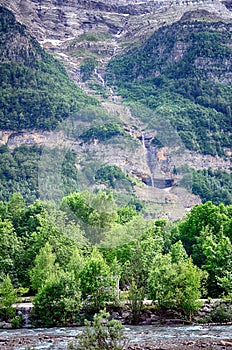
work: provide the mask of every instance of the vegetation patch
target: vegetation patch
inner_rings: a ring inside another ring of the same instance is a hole
[[[1,104],[0,121],[0,128],[4,130],[40,129],[45,130],[50,130],[55,128],[59,122],[86,106],[97,103],[94,99],[88,96],[70,80],[62,64],[54,59],[42,49],[36,40],[28,34],[24,26],[18,23],[11,12],[2,7],[0,9],[1,16],[0,31],[1,45],[1,51],[0,74],[2,79],[0,103]]]
[[[96,181],[100,183],[103,183],[107,185],[112,188],[114,188],[121,187],[122,189],[126,187],[126,182],[128,182],[128,185],[132,185],[131,181],[120,168],[114,165],[105,165],[103,166],[97,170],[95,177]]]
[[[159,29],[145,42],[139,47],[129,50],[123,55],[112,59],[108,65],[107,72],[107,79],[111,85],[117,85],[118,93],[127,100],[142,104],[152,109],[159,118],[170,121],[174,130],[176,130],[187,148],[201,153],[221,156],[225,155],[225,148],[231,148],[231,116],[232,92],[230,78],[231,71],[232,51],[230,46],[231,40],[230,34],[231,24],[193,21],[195,22],[179,22]],[[150,122],[149,126],[151,129],[155,121],[155,116]]]
[[[94,141],[94,139],[96,139],[100,141],[106,141],[116,136],[126,136],[125,132],[122,127],[118,124],[114,123],[106,123],[105,125],[101,125],[89,128],[87,131],[80,135],[80,138],[86,143],[90,143]]]
[[[185,183],[187,183],[187,176],[191,176],[192,182],[192,191],[195,195],[199,195],[203,203],[210,201],[217,205],[221,203],[228,204],[232,204],[232,175],[230,172],[226,172],[222,170],[213,170],[209,168],[208,169],[200,170],[188,169],[187,171],[188,175],[184,175],[181,182],[185,187]],[[179,172],[178,168],[176,172]]]

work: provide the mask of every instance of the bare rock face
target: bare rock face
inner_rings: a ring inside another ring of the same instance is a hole
[[[82,88],[89,92],[82,83],[80,77],[80,66],[84,59],[94,57],[98,62],[98,67],[103,73],[108,61],[114,56],[119,54],[124,50],[146,39],[158,28],[186,18],[191,19],[204,17],[227,21],[232,19],[231,7],[227,4],[231,1],[216,0],[143,0],[31,0],[0,0],[0,4],[13,12],[16,16],[16,20],[25,25],[27,29],[40,43],[45,49],[51,52],[64,63],[70,76]],[[173,60],[178,61],[186,48],[179,43],[175,49]]]
[[[6,7],[14,12],[18,21],[26,25],[36,37],[37,39],[50,41],[55,47],[61,45],[68,40],[70,40],[85,32],[92,30],[97,31],[105,31],[112,35],[118,34],[123,37],[136,37],[150,32],[164,23],[169,23],[177,20],[188,11],[199,10],[204,10],[221,18],[227,19],[231,18],[231,13],[228,5],[228,1],[225,3],[220,0],[190,1],[177,0],[173,1],[167,0],[131,0],[127,1],[123,0],[77,0],[1,0],[0,4]],[[59,40],[57,43],[51,40]]]
[[[230,1],[216,0],[191,0],[187,1],[183,0],[111,0],[0,0],[0,4],[13,12],[16,16],[16,20],[25,25],[30,32],[40,43],[44,48],[51,51],[56,54],[59,59],[65,63],[71,77],[78,81],[76,78],[80,64],[82,60],[93,55],[98,61],[103,69],[111,57],[120,53],[130,45],[145,39],[161,26],[170,24],[177,21],[186,16],[190,19],[199,18],[199,16],[216,18],[220,20],[232,20],[232,13],[229,5]],[[180,47],[181,43],[176,49],[175,55],[174,59],[178,60],[185,48]],[[92,35],[87,37],[89,33]]]

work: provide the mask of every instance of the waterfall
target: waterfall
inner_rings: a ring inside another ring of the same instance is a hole
[[[96,67],[94,70],[94,73],[97,78],[97,79],[103,86],[105,88],[109,91],[110,95],[112,101],[116,101],[116,97],[115,96],[114,91],[109,85],[108,87],[104,79],[98,71]]]
[[[94,73],[98,80],[103,86],[104,88],[105,86],[105,81],[103,77],[98,73],[97,68],[95,68],[94,71]]]
[[[110,87],[108,87],[110,94],[111,99],[112,101],[116,101],[116,100],[113,89]]]
[[[141,131],[141,138],[143,149],[145,150],[146,162],[150,171],[150,174],[151,186],[154,187],[154,183],[153,168],[154,167],[152,163],[152,157],[153,159],[152,152],[150,150],[149,146],[146,145],[145,141],[145,137],[144,132]]]
[[[143,147],[146,151],[145,140],[144,133],[142,132],[141,131],[142,143]]]
[[[113,51],[113,56],[115,56],[118,48],[118,44],[117,46],[116,43]]]
[[[152,153],[149,148],[146,147],[147,152],[146,155],[146,160],[148,167],[150,171],[151,186],[154,187],[155,187],[154,184],[154,166],[153,157]]]

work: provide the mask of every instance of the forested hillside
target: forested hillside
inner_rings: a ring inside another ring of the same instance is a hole
[[[222,170],[212,171],[214,170],[210,169],[201,170],[195,171],[197,170],[191,169],[193,179],[192,186],[192,190],[194,194],[199,195],[203,203],[204,203],[210,200],[215,204],[219,205],[221,203],[228,204],[232,204],[232,176],[231,172],[225,172]]]
[[[117,92],[129,101],[134,101],[144,104],[154,110],[158,116],[170,120],[173,126],[178,132],[185,145],[188,149],[207,154],[224,156],[231,147],[232,116],[231,112],[232,98],[232,89],[231,85],[232,73],[231,26],[228,22],[197,21],[180,21],[169,26],[161,27],[142,45],[125,52],[122,56],[118,56],[109,63],[107,71],[107,77],[109,84],[117,86]],[[153,121],[151,120],[149,125],[151,129]]]
[[[56,60],[42,49],[38,43],[28,32],[25,27],[16,21],[13,14],[5,8],[0,7],[0,38],[1,42],[0,51],[1,56],[0,61],[1,89],[0,106],[1,104],[0,119],[0,128],[4,130],[38,129],[47,130],[55,129],[57,123],[88,104],[97,104],[93,98],[89,97],[70,80],[63,66]]]

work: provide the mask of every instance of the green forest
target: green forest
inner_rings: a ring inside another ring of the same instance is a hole
[[[147,298],[157,302],[157,307],[171,307],[180,311],[185,317],[190,318],[199,306],[198,298],[203,297],[231,297],[232,240],[232,206],[214,205],[210,202],[195,206],[184,219],[174,223],[164,219],[145,220],[133,204],[121,208],[116,204],[113,194],[100,191],[94,193],[87,191],[73,193],[63,198],[59,206],[38,200],[29,205],[25,204],[22,196],[16,193],[6,202],[0,202],[0,254],[1,260],[0,267],[1,291],[0,307],[1,319],[12,319],[14,324],[20,323],[19,317],[15,315],[11,306],[13,301],[22,293],[33,296],[34,307],[32,317],[36,326],[68,325],[74,323],[82,324],[81,316],[86,318],[91,310],[98,311],[109,304],[118,305],[121,299],[131,301],[131,323],[136,324],[139,320],[139,314],[142,299]],[[120,289],[115,288],[118,282]]]
[[[1,55],[0,64],[1,86],[0,104],[1,108],[0,115],[0,128],[3,130],[12,130],[33,129],[50,130],[55,128],[61,121],[88,105],[97,104],[97,101],[85,94],[69,77],[63,65],[43,50],[36,40],[28,33],[25,27],[17,22],[11,12],[0,6],[0,23]]]
[[[47,164],[44,165],[45,169],[43,170],[43,163],[48,151],[45,147],[23,145],[12,150],[5,145],[0,146],[0,200],[4,201],[8,201],[15,192],[20,192],[23,196],[27,204],[29,204],[40,198],[40,192],[38,178],[40,171],[47,171]],[[60,171],[63,193],[65,195],[81,189],[81,184],[85,181],[95,187],[100,184],[104,184],[108,190],[113,190],[121,197],[123,192],[127,201],[137,203],[137,208],[145,205],[135,197],[133,191],[135,180],[131,178],[118,167],[111,164],[94,164],[86,162],[81,172],[76,167],[78,156],[77,152],[70,150],[66,150],[62,152],[61,158],[58,157],[58,151],[54,151],[56,156],[53,159],[54,168],[60,166]],[[198,170],[188,168],[183,172],[181,168],[176,170],[178,174],[185,173],[180,183],[181,187],[188,183],[188,178],[185,182],[185,177],[191,176],[191,190],[193,194],[199,195],[203,203],[210,201],[216,205],[223,203],[226,205],[232,204],[232,174],[222,170],[214,171],[212,169]],[[88,143],[91,138],[96,137],[101,140],[105,140],[113,135],[119,135],[125,131],[116,124],[109,124],[110,128],[106,125],[100,128],[94,127],[81,134],[81,139]],[[83,180],[83,172],[87,178]]]
[[[209,168],[209,169],[200,170],[196,170],[192,169],[189,170],[192,175],[192,193],[199,195],[203,203],[210,201],[217,205],[221,203],[227,204],[227,205],[232,203],[232,176],[231,172],[224,172],[223,170],[219,170],[215,171]],[[184,182],[184,176],[183,179]]]
[[[117,93],[122,96],[129,102],[145,105],[153,110],[157,116],[169,120],[187,148],[206,154],[225,156],[227,149],[231,147],[231,119],[232,89],[230,81],[226,78],[230,75],[232,53],[231,44],[231,25],[220,22],[195,21],[191,22],[180,21],[171,25],[160,28],[143,44],[112,59],[108,64],[106,77],[109,84],[115,86]],[[155,121],[150,120],[150,129]]]

